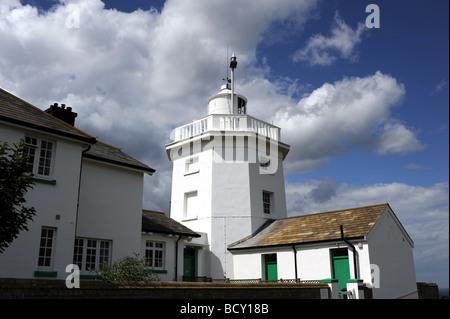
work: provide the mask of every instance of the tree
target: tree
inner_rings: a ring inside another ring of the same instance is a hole
[[[28,231],[27,224],[31,220],[35,214],[35,207],[26,207],[22,205],[26,202],[25,195],[30,188],[33,188],[33,178],[32,174],[28,172],[28,157],[25,151],[25,144],[22,139],[17,145],[15,144],[11,147],[5,142],[0,142],[0,254],[11,244],[21,231]]]
[[[101,276],[104,281],[113,282],[128,282],[151,281],[157,281],[159,280],[158,276],[154,273],[152,269],[146,266],[145,260],[144,258],[140,258],[138,254],[133,255],[135,256],[127,256],[119,259],[114,262],[111,266],[105,263],[100,268],[96,269],[89,270],[96,273],[96,274]]]

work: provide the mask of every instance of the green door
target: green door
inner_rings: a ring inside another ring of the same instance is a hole
[[[347,248],[344,249],[335,249],[331,250],[333,276],[333,278],[338,280],[338,289],[341,290],[346,288],[346,283],[349,278],[350,280],[350,274],[349,261],[348,252]]]
[[[277,269],[277,263],[276,254],[269,254],[264,256],[265,257],[264,262],[265,260],[265,280],[272,281],[276,281],[278,280]]]
[[[186,247],[184,250],[184,256],[183,275],[184,281],[194,281],[195,279],[195,257],[195,248],[190,247]]]
[[[277,262],[266,262],[266,268],[267,280],[270,281],[277,281]]]

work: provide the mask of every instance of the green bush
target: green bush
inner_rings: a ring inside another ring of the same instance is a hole
[[[110,282],[128,282],[155,281],[159,281],[157,274],[153,272],[153,270],[145,265],[145,259],[140,257],[137,253],[133,256],[129,256],[121,258],[115,261],[112,265],[104,264],[98,269],[91,269],[105,281]]]

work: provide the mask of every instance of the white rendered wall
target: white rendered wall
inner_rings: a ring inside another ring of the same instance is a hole
[[[172,148],[179,151],[173,160],[171,217],[193,230],[206,233],[209,237],[211,274],[212,278],[234,278],[233,259],[226,246],[254,233],[267,219],[287,217],[286,208],[282,159],[282,153],[278,151],[278,146],[272,152],[272,163],[276,168],[272,170],[273,174],[262,174],[258,161],[260,155],[256,153],[256,145],[257,141],[254,133],[241,133],[235,136],[213,133],[202,136],[202,145],[198,142],[200,138],[179,142]],[[263,190],[273,193],[271,214],[264,214],[263,209],[262,196]],[[186,209],[186,205],[191,199],[190,194],[196,194],[198,205],[196,213]],[[197,163],[192,171],[188,169],[189,163],[195,159]],[[240,157],[239,152],[249,152],[247,157]],[[211,142],[219,141],[220,145]]]
[[[83,163],[77,233],[77,237],[112,240],[112,261],[118,258],[130,256],[141,251],[141,236],[143,177],[143,173],[96,161],[85,159]]]
[[[373,294],[374,298],[418,298],[413,255],[413,247],[407,235],[399,225],[397,218],[387,209],[383,214],[369,235],[368,239],[370,246],[370,262],[377,265],[379,269],[379,288],[373,289]]]
[[[81,158],[83,143],[40,132],[7,125],[2,123],[0,127],[1,142],[6,141],[11,145],[17,142],[27,134],[54,142],[53,175],[47,180],[54,181],[54,185],[39,182],[35,182],[34,188],[28,191],[26,195],[26,206],[36,208],[36,213],[32,222],[28,223],[28,231],[22,231],[10,246],[0,256],[0,277],[29,278],[34,278],[34,272],[38,270],[57,271],[57,279],[64,279],[68,275],[65,271],[65,267],[73,262],[73,247],[74,241],[78,190]],[[41,231],[42,226],[56,228],[56,239],[53,254],[53,262],[51,267],[45,268],[38,268],[38,259]]]

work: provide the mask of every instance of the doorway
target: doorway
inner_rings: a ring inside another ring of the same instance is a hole
[[[277,254],[267,254],[263,255],[263,279],[267,281],[277,281],[278,279],[277,266]]]
[[[183,281],[195,281],[196,271],[196,259],[195,248],[188,246],[184,248],[184,252],[183,273]]]
[[[338,290],[340,291],[346,287],[346,283],[349,278],[350,280],[350,270],[349,263],[348,248],[340,248],[338,249],[331,249],[330,252],[331,261],[332,273],[333,278],[338,280]]]

